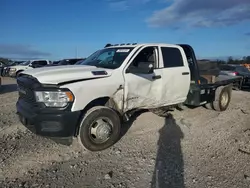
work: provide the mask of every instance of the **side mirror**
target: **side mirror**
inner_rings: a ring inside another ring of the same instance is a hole
[[[146,74],[152,74],[154,69],[154,66],[152,62],[139,62],[137,67],[132,66],[130,67],[129,68],[126,72],[129,73]]]

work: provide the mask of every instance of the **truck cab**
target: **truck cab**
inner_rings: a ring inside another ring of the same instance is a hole
[[[109,45],[95,52],[79,65],[48,67],[24,71],[18,76],[17,81],[19,94],[19,98],[16,105],[20,120],[24,125],[29,124],[33,125],[37,134],[44,136],[59,137],[77,137],[80,143],[86,148],[92,151],[99,151],[107,148],[113,145],[119,139],[122,122],[128,120],[132,113],[137,110],[144,109],[148,109],[155,113],[161,111],[167,112],[170,108],[174,108],[184,104],[198,106],[205,104],[213,104],[214,108],[220,111],[224,111],[228,106],[231,96],[230,82],[226,80],[214,83],[206,81],[201,82],[201,78],[193,49],[188,45],[182,45],[158,43],[152,43],[150,44],[131,44]],[[225,94],[227,99],[223,106],[221,100]]]

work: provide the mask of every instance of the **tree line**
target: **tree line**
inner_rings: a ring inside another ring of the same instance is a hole
[[[217,60],[216,62],[220,64],[226,63],[231,64],[250,64],[250,56],[245,56],[241,59],[234,59],[231,55],[226,61],[224,60]]]
[[[0,57],[0,63],[5,64],[3,65],[8,65],[12,63],[13,61],[10,59]]]

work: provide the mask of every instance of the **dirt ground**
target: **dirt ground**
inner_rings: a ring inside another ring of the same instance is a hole
[[[233,97],[228,110],[222,113],[200,107],[183,111],[174,111],[171,117],[167,118],[159,117],[149,112],[145,112],[133,118],[130,122],[125,124],[124,128],[128,130],[117,144],[105,151],[93,153],[82,148],[75,141],[73,145],[69,146],[58,144],[53,140],[37,136],[32,133],[20,124],[15,113],[15,106],[17,95],[15,81],[6,78],[2,81],[6,84],[0,94],[0,187],[42,187],[93,188],[126,188],[154,188],[209,188],[250,188],[250,93],[246,91],[233,91]]]

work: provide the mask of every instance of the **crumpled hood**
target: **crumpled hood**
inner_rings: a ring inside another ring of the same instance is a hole
[[[112,69],[98,68],[94,66],[78,65],[67,65],[63,66],[56,66],[37,68],[25,71],[22,73],[25,74],[30,75],[36,78],[40,83],[45,84],[59,84],[61,83],[74,81],[78,80],[96,78],[107,77],[111,76],[112,72]],[[105,71],[105,73],[104,73],[100,71]]]

